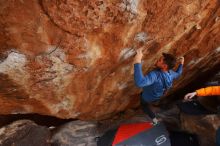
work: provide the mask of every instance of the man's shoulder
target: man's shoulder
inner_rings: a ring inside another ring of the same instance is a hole
[[[175,71],[171,69],[170,71],[169,69],[169,74],[176,74],[176,72]]]
[[[150,71],[149,70],[148,74],[155,74],[155,75],[159,73],[161,71],[157,69],[154,69]]]
[[[161,71],[157,69],[154,69],[150,71],[150,73],[149,71],[147,75],[153,77],[151,78],[158,79],[159,78],[162,71]]]

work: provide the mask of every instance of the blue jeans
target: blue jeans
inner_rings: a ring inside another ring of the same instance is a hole
[[[142,97],[140,97],[140,101],[142,109],[146,115],[147,114],[151,119],[154,119],[156,117],[154,112],[150,109],[149,104],[148,102],[144,101]]]

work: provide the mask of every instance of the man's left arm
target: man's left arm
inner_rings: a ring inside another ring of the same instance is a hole
[[[173,77],[174,75],[174,79],[178,78],[182,73],[184,61],[184,57],[180,57],[180,63],[176,71],[175,70]]]

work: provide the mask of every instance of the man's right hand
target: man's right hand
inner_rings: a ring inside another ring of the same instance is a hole
[[[141,63],[142,57],[143,57],[143,53],[142,52],[143,48],[143,47],[136,50],[136,54],[134,59],[134,63]]]
[[[192,100],[194,96],[196,96],[197,93],[195,92],[191,92],[193,93],[189,93],[185,95],[184,100],[189,101],[191,101]]]

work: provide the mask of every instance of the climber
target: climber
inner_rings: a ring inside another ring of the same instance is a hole
[[[157,124],[158,123],[158,119],[156,118],[155,113],[149,108],[150,104],[159,101],[160,97],[165,94],[168,89],[171,88],[174,79],[176,79],[181,75],[184,62],[184,57],[180,57],[180,63],[176,71],[171,70],[175,66],[176,62],[176,59],[172,54],[163,53],[161,58],[155,64],[156,68],[148,73],[148,74],[144,76],[142,72],[142,67],[141,60],[142,62],[143,53],[142,52],[143,48],[141,48],[136,51],[137,54],[135,55],[134,62],[134,79],[136,86],[143,89],[140,98],[142,108],[145,114],[149,115],[153,122],[153,124]]]

